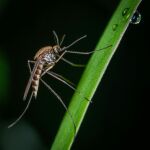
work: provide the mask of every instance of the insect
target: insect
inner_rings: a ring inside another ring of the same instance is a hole
[[[56,41],[56,45],[52,46],[46,46],[38,50],[34,57],[34,61],[28,60],[28,65],[30,73],[31,74],[24,93],[23,100],[26,100],[29,92],[30,88],[32,88],[32,91],[28,101],[27,105],[22,113],[18,118],[18,119],[8,126],[8,128],[9,128],[15,125],[23,116],[27,110],[29,106],[33,96],[36,99],[39,86],[39,82],[41,81],[57,98],[61,103],[65,109],[68,113],[73,123],[75,131],[76,131],[76,126],[73,120],[73,118],[67,107],[64,103],[60,96],[51,88],[51,86],[46,83],[42,78],[45,74],[47,74],[56,79],[57,79],[65,84],[74,90],[76,90],[74,86],[73,87],[73,83],[67,80],[62,76],[50,70],[61,60],[72,66],[77,67],[82,67],[85,65],[77,64],[76,64],[64,58],[64,55],[67,53],[77,54],[86,55],[93,53],[95,51],[85,52],[73,51],[69,51],[68,49],[79,41],[85,38],[87,36],[85,35],[83,36],[74,41],[69,45],[67,46],[61,47],[65,37],[65,35],[63,36],[61,41],[59,42],[58,36],[57,35],[55,31],[53,31],[54,36]],[[35,65],[34,66],[32,70],[31,69],[31,63]],[[81,93],[77,91],[79,94]]]

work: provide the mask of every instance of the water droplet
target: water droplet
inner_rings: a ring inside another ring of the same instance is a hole
[[[125,8],[122,13],[122,16],[126,18],[127,19],[128,19],[130,15],[129,10],[129,8]]]
[[[141,15],[137,10],[133,15],[130,21],[130,23],[135,24],[139,24],[141,20]]]
[[[128,13],[129,9],[130,8],[125,8],[122,13],[122,16],[124,16]]]
[[[116,30],[118,26],[118,24],[113,24],[112,29],[113,31],[117,31]]]

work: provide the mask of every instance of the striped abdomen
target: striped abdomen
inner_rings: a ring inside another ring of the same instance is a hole
[[[37,68],[33,77],[32,84],[32,88],[33,96],[36,98],[39,85],[39,80],[42,72],[43,66],[43,64],[39,64]]]

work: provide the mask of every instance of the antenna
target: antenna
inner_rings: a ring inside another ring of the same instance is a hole
[[[87,37],[87,35],[85,35],[81,37],[76,40],[69,45],[62,48],[61,51],[63,51],[69,48],[75,44],[79,41]]]
[[[59,39],[57,34],[53,29],[52,33],[53,32],[56,42],[57,45],[59,45]]]

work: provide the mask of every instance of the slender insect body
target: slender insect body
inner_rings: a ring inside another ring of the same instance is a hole
[[[38,65],[36,70],[34,74],[33,75],[32,83],[30,84],[32,84],[32,88],[33,96],[36,98],[38,90],[39,85],[39,81],[42,73],[44,69],[45,70],[47,67],[49,71],[51,69],[54,67],[54,66],[56,62],[56,55],[58,52],[59,46],[55,45],[56,46],[51,47],[53,46],[47,46],[40,49],[38,51],[35,55],[34,58],[35,61],[39,61],[39,65]]]
[[[61,98],[51,87],[51,86],[46,83],[42,78],[42,76],[46,74],[58,80],[77,92],[81,95],[82,95],[85,100],[89,100],[80,93],[80,91],[77,91],[75,87],[74,88],[74,84],[67,79],[60,75],[52,71],[51,70],[59,60],[61,60],[70,65],[74,67],[84,67],[84,65],[78,64],[76,64],[68,60],[63,57],[66,53],[79,54],[84,55],[88,55],[94,52],[94,51],[87,52],[71,51],[66,50],[82,39],[86,37],[86,35],[77,39],[69,45],[61,48],[61,46],[65,37],[64,35],[61,40],[60,43],[57,35],[55,31],[53,31],[54,37],[55,35],[56,43],[58,45],[50,46],[46,46],[38,50],[34,57],[34,61],[32,61],[28,60],[28,64],[29,70],[31,74],[24,93],[23,100],[26,100],[27,96],[29,92],[30,87],[32,87],[32,92],[29,98],[27,105],[22,113],[17,119],[16,121],[15,121],[7,127],[9,128],[13,126],[20,120],[27,110],[30,104],[33,95],[36,99],[39,86],[39,82],[41,81],[48,89],[48,90],[54,94],[63,106],[68,113],[72,121],[74,128],[76,134],[76,125],[75,123],[72,115],[65,104]],[[33,63],[34,65],[33,69],[31,69],[30,63]],[[111,45],[104,48],[103,49],[110,47]]]
[[[39,64],[36,70],[34,76],[33,74],[33,79],[31,85],[32,83],[32,88],[33,96],[36,98],[39,85],[39,82],[42,71],[43,67],[43,66],[42,62],[41,64]]]

